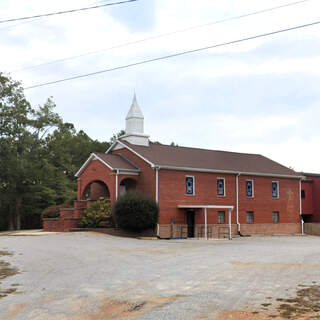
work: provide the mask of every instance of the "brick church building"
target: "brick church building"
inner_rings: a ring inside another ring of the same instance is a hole
[[[301,181],[306,177],[261,155],[220,151],[164,145],[150,142],[149,136],[144,133],[144,118],[135,96],[126,119],[126,133],[116,141],[112,145],[105,153],[92,153],[77,173],[78,192],[74,210],[84,206],[87,200],[95,200],[102,197],[109,199],[112,203],[120,196],[130,191],[137,190],[150,196],[158,202],[160,209],[159,223],[156,232],[160,238],[184,237],[217,237],[222,235],[275,234],[298,234],[302,232],[303,222],[301,218],[303,201],[310,206],[310,200],[301,199]],[[309,188],[312,183],[308,179],[303,181],[304,189]],[[77,219],[77,213],[73,213],[73,219]]]

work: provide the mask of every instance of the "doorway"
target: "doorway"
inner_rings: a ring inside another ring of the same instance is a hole
[[[187,222],[188,234],[188,238],[194,238],[195,230],[195,212],[193,211],[187,211]]]

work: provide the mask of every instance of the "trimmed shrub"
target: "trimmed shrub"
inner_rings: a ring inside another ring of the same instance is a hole
[[[145,195],[138,193],[128,193],[118,198],[118,199],[115,203],[113,209],[113,214],[116,220],[118,226],[123,229],[131,231],[139,231],[144,230],[155,227],[158,221],[159,212],[159,208],[156,202],[151,198]]]
[[[89,207],[84,210],[84,215],[80,217],[79,226],[83,228],[89,228],[108,227],[112,227],[114,226],[112,214],[112,208],[110,202],[108,202],[103,200],[99,200],[94,202]]]
[[[60,217],[60,209],[65,208],[73,208],[73,206],[67,203],[63,203],[65,204],[57,205],[53,205],[43,210],[42,215],[41,213],[42,218],[56,218]]]
[[[42,218],[58,218],[60,215],[60,208],[62,208],[62,205],[53,205],[43,210],[42,214]]]

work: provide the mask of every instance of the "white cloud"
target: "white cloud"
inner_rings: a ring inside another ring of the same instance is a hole
[[[28,97],[34,105],[42,103],[51,95],[57,103],[57,110],[66,120],[73,123],[94,138],[105,140],[124,127],[124,118],[131,102],[133,90],[137,91],[139,101],[146,117],[146,130],[152,139],[168,143],[173,141],[186,145],[208,148],[260,153],[300,170],[320,172],[320,167],[317,163],[320,135],[317,121],[320,115],[320,93],[317,87],[320,75],[319,25],[278,35],[214,49],[128,69],[26,91]],[[125,11],[131,20],[129,25],[109,8],[42,19],[7,29],[0,25],[0,71],[7,71],[97,50],[180,29],[284,4],[290,1],[219,0],[155,0],[155,12],[145,12],[146,17],[154,16],[154,25],[146,24],[145,28],[129,28],[135,23],[143,26],[144,21],[137,21],[135,16],[130,17],[130,3],[118,8],[117,12]],[[301,4],[250,17],[218,24],[107,51],[103,53],[15,73],[12,77],[23,80],[25,86],[108,68],[185,50],[216,44],[275,30],[317,21],[320,7],[319,1],[311,0]],[[27,1],[10,0],[0,2],[1,19],[80,7],[92,4],[93,0],[46,1],[34,0]],[[153,10],[145,5],[146,0],[140,0],[137,4],[141,10]]]

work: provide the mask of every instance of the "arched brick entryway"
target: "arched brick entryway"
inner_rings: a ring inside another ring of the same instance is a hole
[[[135,179],[131,178],[125,178],[121,181],[119,189],[119,195],[121,196],[129,192],[135,191],[137,187],[137,181]]]
[[[99,180],[95,180],[87,184],[87,186],[85,187],[81,197],[81,200],[98,200],[104,198],[102,199],[110,200],[110,192],[108,187],[104,182]]]

